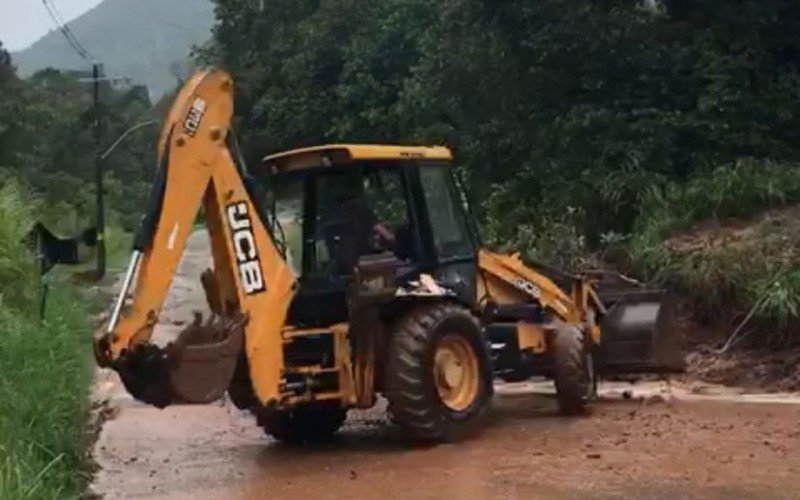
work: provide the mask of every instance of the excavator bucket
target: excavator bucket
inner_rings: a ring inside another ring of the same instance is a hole
[[[601,323],[601,340],[598,348],[596,364],[598,372],[607,374],[638,373],[673,373],[686,371],[686,364],[677,342],[678,330],[675,315],[675,301],[673,296],[664,290],[638,290],[603,294],[602,289],[599,295],[609,310]]]
[[[127,390],[137,399],[160,408],[176,403],[193,404],[203,404],[212,402],[220,398],[229,387],[243,344],[243,321],[242,317],[232,318],[223,318],[216,316],[204,323],[197,316],[195,322],[182,331],[175,341],[162,348],[150,343],[139,344],[123,357],[114,362],[114,368],[118,371]]]

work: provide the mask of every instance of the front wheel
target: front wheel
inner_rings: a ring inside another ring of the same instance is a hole
[[[393,333],[390,344],[386,375],[386,394],[393,418],[412,440],[453,440],[463,435],[481,417],[489,402],[493,391],[489,355],[477,319],[466,309],[457,305],[446,303],[420,305],[404,318]]]
[[[555,368],[554,379],[559,409],[564,415],[576,415],[584,412],[586,406],[596,391],[595,378],[591,357],[585,347],[584,335],[578,328],[568,325],[564,325],[557,328],[553,339],[552,349],[555,360]]]

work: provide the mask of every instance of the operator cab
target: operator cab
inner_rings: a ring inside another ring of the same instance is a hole
[[[268,187],[266,208],[272,215],[272,230],[276,240],[283,242],[286,258],[298,277],[299,289],[289,312],[289,324],[305,327],[325,326],[348,320],[347,291],[361,259],[367,256],[385,256],[397,261],[396,279],[400,284],[419,279],[421,273],[428,274],[468,304],[474,303],[477,243],[468,221],[451,169],[452,156],[448,148],[363,145],[330,145],[296,150],[268,156],[258,177]]]

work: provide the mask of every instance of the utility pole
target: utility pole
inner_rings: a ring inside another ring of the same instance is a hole
[[[95,219],[97,235],[96,244],[96,279],[100,280],[105,276],[106,270],[105,220],[104,191],[104,160],[110,151],[102,152],[102,139],[103,133],[101,117],[102,117],[100,102],[100,84],[104,81],[113,83],[118,81],[129,82],[131,78],[116,76],[106,77],[102,76],[102,65],[97,60],[93,60],[92,67],[92,78],[82,78],[78,81],[92,84],[93,105],[92,114],[92,125],[96,149],[95,157],[96,214]]]
[[[97,237],[96,241],[97,279],[102,279],[106,272],[105,220],[104,201],[103,168],[101,154],[101,142],[102,138],[100,100],[101,64],[83,46],[63,19],[53,0],[42,0],[45,9],[72,49],[85,61],[92,61],[93,75],[92,81],[93,89],[93,130],[96,149],[95,154],[96,209],[96,225]]]
[[[97,234],[96,247],[97,281],[101,280],[105,276],[106,268],[105,225],[104,192],[104,176],[103,161],[101,157],[101,147],[102,134],[100,116],[100,72],[101,70],[99,62],[95,60],[93,64],[93,119],[94,138],[96,143],[95,162],[96,202],[96,228]]]

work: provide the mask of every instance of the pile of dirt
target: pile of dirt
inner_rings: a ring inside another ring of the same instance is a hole
[[[700,325],[690,317],[690,307],[684,303],[679,312],[679,329],[682,333],[679,342],[686,356],[687,364],[686,381],[697,381],[738,387],[748,390],[770,392],[800,392],[800,347],[796,347],[780,349],[754,348],[746,342],[742,345],[738,345],[723,353],[719,352],[729,336],[734,326],[729,324],[709,325]]]
[[[687,373],[688,378],[707,382],[770,392],[800,392],[800,348],[779,351],[766,350],[739,349],[720,354],[717,349],[709,345],[701,345],[694,346],[694,351],[687,355],[688,368]]]
[[[674,234],[669,237],[665,243],[668,249],[676,252],[685,253],[713,250],[721,247],[739,249],[743,249],[763,243],[765,238],[775,240],[784,247],[780,250],[796,250],[800,239],[800,204],[784,208],[768,210],[755,217],[744,219],[734,218],[716,219],[710,219],[698,222],[687,231]]]
[[[713,324],[701,326],[692,320],[692,302],[688,301],[682,307],[682,324],[684,349],[688,354],[688,378],[712,383],[737,386],[755,390],[765,390],[771,392],[800,391],[800,349],[790,331],[775,331],[776,325],[755,317],[748,321],[746,339],[728,352],[718,353],[719,348],[747,315],[748,310],[736,311],[724,318],[710,318]],[[755,216],[744,219],[732,218],[703,220],[686,231],[672,234],[665,242],[667,248],[678,254],[712,254],[720,250],[733,250],[739,257],[731,258],[731,266],[753,264],[757,270],[790,269],[800,264],[800,204],[787,207],[767,210]],[[784,347],[780,349],[767,349],[768,346]]]

